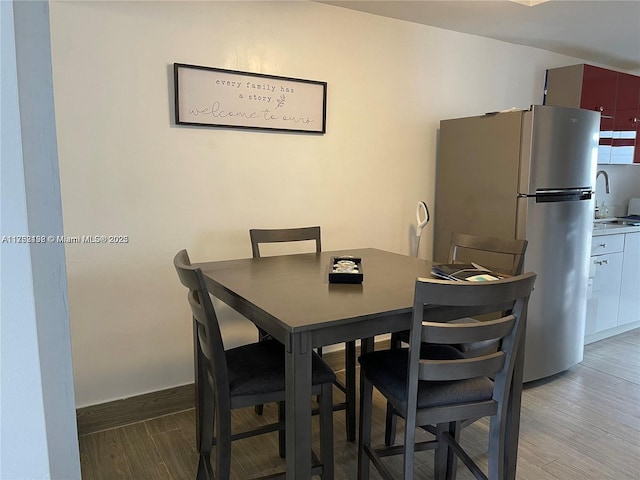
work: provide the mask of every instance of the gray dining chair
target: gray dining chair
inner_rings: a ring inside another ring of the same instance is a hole
[[[474,262],[500,273],[511,275],[518,275],[522,273],[528,241],[524,239],[501,238],[489,236],[472,235],[467,233],[453,232],[451,238],[448,259],[448,263],[465,263]]]
[[[510,409],[509,401],[518,351],[524,340],[528,300],[535,283],[536,273],[530,273],[489,282],[456,282],[432,279],[416,280],[409,347],[367,353],[360,357],[361,393],[358,460],[358,480],[368,479],[372,462],[384,480],[413,479],[415,451],[435,449],[434,476],[436,480],[455,478],[457,456],[477,479],[503,480],[506,456],[509,448],[506,425]],[[373,386],[392,404],[395,413],[405,419],[404,446],[373,448],[371,440],[372,402]],[[487,476],[460,445],[461,425],[464,419],[490,417]],[[460,309],[465,315],[495,312],[498,317],[486,322],[454,323],[425,321],[425,309],[437,312],[439,307]],[[454,345],[495,339],[499,346],[496,352],[467,358]],[[403,454],[402,473],[394,472],[381,458],[396,454]],[[415,443],[415,432],[420,426],[435,434],[435,440]],[[512,388],[521,389],[521,383]],[[518,453],[511,449],[510,456]]]
[[[181,250],[174,258],[174,265],[181,283],[188,289],[188,301],[193,315],[194,367],[196,395],[196,439],[199,458],[196,480],[229,479],[231,472],[231,442],[252,436],[279,431],[280,456],[285,456],[285,353],[283,345],[275,340],[271,340],[244,345],[225,351],[217,317],[200,268],[192,266],[186,250]],[[320,457],[315,459],[313,472],[328,480],[333,480],[333,432],[332,391],[335,374],[317,354],[312,355],[312,393],[320,397]],[[232,410],[272,402],[278,402],[278,421],[247,431],[232,433]],[[211,465],[212,446],[216,447],[215,466]],[[263,478],[275,478],[271,474]]]
[[[281,243],[310,241],[315,243],[315,253],[321,253],[321,230],[319,226],[313,226],[311,227],[290,228],[282,229],[250,229],[249,231],[253,258],[260,258],[260,244],[269,243]],[[258,327],[258,335],[259,340],[270,337],[267,332]],[[322,354],[321,347],[318,351],[321,356]]]
[[[519,275],[523,273],[525,255],[528,244],[527,240],[474,235],[465,233],[453,232],[451,237],[449,253],[449,263],[460,263],[473,262],[496,272],[512,276]],[[486,341],[455,345],[466,355],[475,355],[492,351],[496,348],[495,342]],[[453,321],[468,321],[468,318]]]
[[[528,242],[527,240],[474,235],[460,232],[452,232],[448,257],[448,263],[468,263],[473,262],[497,272],[512,276],[521,274],[524,266],[524,260]],[[455,345],[458,349],[468,356],[490,352],[496,348],[495,342],[488,341]],[[394,416],[392,407],[388,403],[385,427],[385,443],[389,446],[395,443],[396,420]],[[392,334],[390,343],[393,348],[400,348],[403,342],[408,343],[409,332],[405,331]],[[464,318],[456,321],[468,321],[470,318]]]
[[[267,243],[276,243],[310,241],[315,243],[315,252],[319,254],[322,250],[320,226],[276,229],[249,229],[253,258],[261,258],[260,245]],[[348,441],[355,441],[356,429],[356,348],[355,341],[346,341],[345,346],[345,382],[343,383],[336,379],[335,386],[345,394],[345,401],[334,404],[334,410],[345,409],[346,423],[346,433]],[[270,337],[263,330],[259,329],[259,339]],[[257,414],[262,414],[262,405],[257,405],[256,410]],[[322,347],[317,349],[319,355],[322,356]]]

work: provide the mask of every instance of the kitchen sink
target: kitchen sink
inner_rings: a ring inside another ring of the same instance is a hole
[[[598,223],[594,223],[594,230],[598,230],[611,229],[622,228],[626,226],[621,224],[616,223],[604,222],[600,222]]]
[[[594,229],[611,229],[623,227],[634,226],[640,226],[640,221],[636,220],[632,220],[620,218],[610,218],[606,219],[599,219],[594,221]]]

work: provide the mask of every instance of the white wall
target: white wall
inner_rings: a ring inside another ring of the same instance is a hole
[[[123,234],[131,239],[127,245],[70,245],[66,246],[77,404],[82,406],[192,382],[191,327],[184,290],[179,286],[171,261],[178,249],[187,248],[194,261],[217,260],[251,256],[248,228],[322,225],[324,250],[369,246],[409,254],[417,200],[431,202],[439,120],[540,103],[545,69],[580,62],[576,59],[528,48],[310,2],[52,2],[51,7],[52,50],[65,233],[69,235]],[[172,66],[174,61],[328,82],[327,134],[322,136],[174,126]],[[227,309],[225,333],[229,345],[256,338],[254,327],[233,321]],[[421,255],[430,259],[432,226],[425,231]]]

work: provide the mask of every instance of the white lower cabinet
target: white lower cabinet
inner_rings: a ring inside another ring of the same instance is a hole
[[[591,294],[587,304],[587,317],[585,331],[585,335],[591,335],[617,326],[620,294],[621,290],[621,278],[623,255],[621,252],[591,257],[591,277],[592,287]]]
[[[626,233],[625,238],[622,271],[620,296],[618,316],[618,325],[622,325],[640,321],[640,232],[635,233]]]
[[[635,327],[631,324],[640,324],[640,232],[593,236],[592,243],[585,335],[587,343],[614,335]]]

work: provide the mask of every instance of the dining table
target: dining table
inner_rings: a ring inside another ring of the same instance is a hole
[[[311,354],[314,348],[337,344],[352,340],[361,340],[361,354],[373,350],[376,336],[410,329],[416,278],[431,277],[432,261],[373,248],[358,248],[345,250],[204,262],[193,264],[202,270],[209,293],[251,320],[285,346],[285,381],[286,479],[291,480],[311,479],[312,460],[311,397]],[[520,348],[513,378],[508,416],[508,450],[505,456],[507,479],[515,479],[522,386],[523,348]],[[329,283],[329,277],[334,257],[351,256],[360,260],[363,283]],[[425,308],[425,319],[431,321],[448,321],[469,313],[445,308],[433,309]]]

